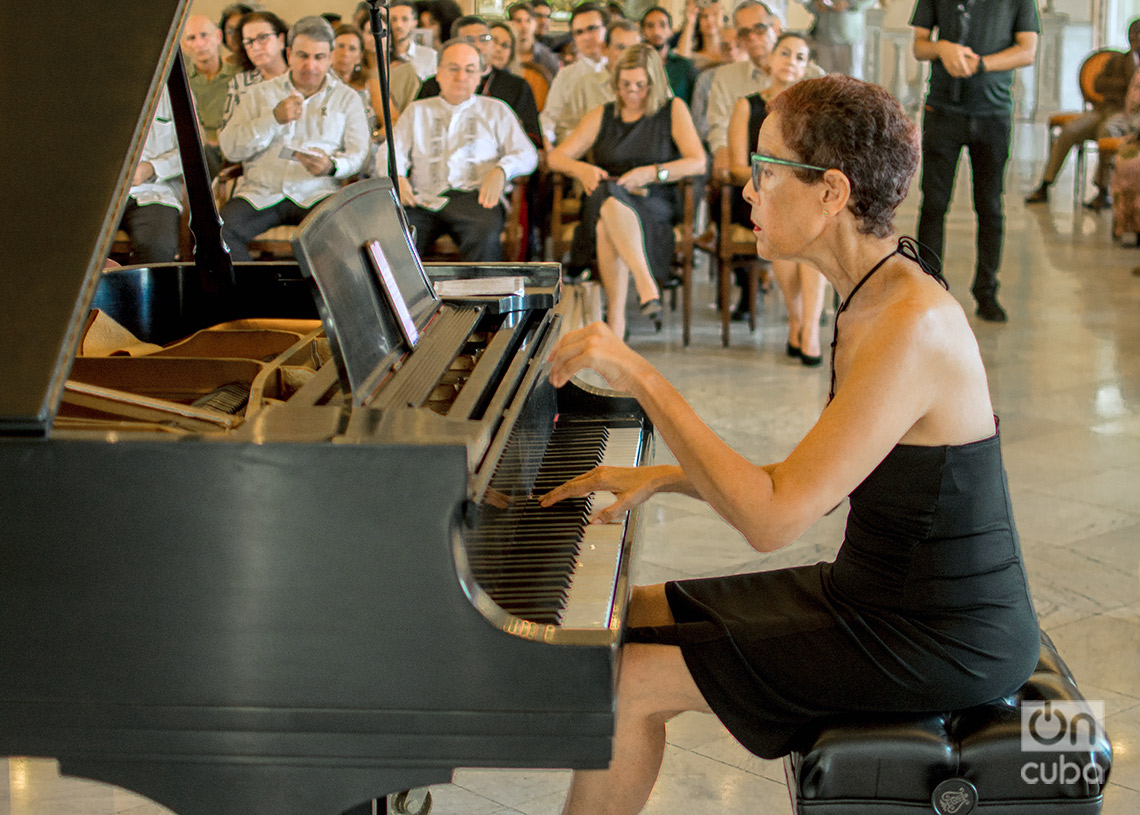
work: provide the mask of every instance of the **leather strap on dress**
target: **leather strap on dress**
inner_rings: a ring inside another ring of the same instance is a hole
[[[939,268],[932,267],[922,259],[918,250],[920,245],[915,239],[908,236],[903,236],[899,239],[897,247],[881,259],[858,281],[836,312],[832,341],[830,347],[831,374],[828,403],[834,398],[836,386],[835,357],[839,336],[839,317],[846,309],[854,296],[869,278],[882,267],[892,257],[897,254],[916,263],[924,272],[937,280],[948,291],[948,285]]]

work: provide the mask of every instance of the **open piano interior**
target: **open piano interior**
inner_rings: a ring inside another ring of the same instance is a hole
[[[125,0],[114,20],[98,9],[68,9],[78,20],[37,22],[80,44],[128,19],[127,62],[95,66],[85,77],[49,68],[41,85],[12,93],[70,92],[80,112],[98,110],[109,120],[102,139],[68,140],[73,112],[41,105],[35,125],[44,136],[6,128],[0,144],[39,156],[41,177],[6,179],[31,192],[9,225],[20,235],[45,234],[67,222],[71,229],[34,247],[5,241],[7,298],[0,340],[19,350],[0,359],[0,455],[4,569],[0,571],[0,747],[6,755],[57,757],[62,772],[132,788],[183,815],[339,812],[399,789],[447,781],[456,766],[603,768],[610,756],[617,671],[638,511],[611,525],[586,524],[602,494],[541,509],[536,496],[597,464],[636,465],[650,456],[652,429],[633,399],[577,382],[557,391],[548,383],[546,357],[568,324],[575,301],[555,265],[423,266],[416,257],[392,185],[382,178],[356,182],[323,202],[297,231],[294,262],[232,264],[224,250],[177,46],[186,0]],[[102,270],[157,97],[167,83],[175,111],[196,248],[193,261]],[[527,281],[522,293],[440,299],[434,280],[519,274]],[[52,198],[83,167],[72,201]]]

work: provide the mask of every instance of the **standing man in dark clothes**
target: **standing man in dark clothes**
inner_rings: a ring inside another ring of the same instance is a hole
[[[1006,322],[1008,316],[997,300],[997,273],[1001,258],[1004,233],[1003,194],[1005,168],[1008,160],[1012,133],[1012,70],[1033,63],[1040,26],[1035,0],[918,0],[910,21],[915,30],[914,57],[932,62],[922,133],[922,201],[917,235],[926,261],[942,260],[945,218],[951,200],[958,160],[963,146],[969,151],[973,179],[974,205],[978,223],[976,270],[972,288],[979,318],[992,322]]]

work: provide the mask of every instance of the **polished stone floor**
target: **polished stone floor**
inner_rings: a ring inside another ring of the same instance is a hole
[[[1108,815],[1140,813],[1140,302],[1140,279],[1130,272],[1140,261],[1140,251],[1111,242],[1109,214],[1092,215],[1074,207],[1071,172],[1060,177],[1051,206],[1029,209],[1020,202],[1040,171],[1044,137],[1041,128],[1021,126],[1007,193],[1007,239],[1000,297],[1011,315],[1008,325],[984,324],[973,318],[968,289],[973,260],[973,225],[965,166],[948,226],[947,278],[970,313],[988,369],[1026,562],[1039,615],[1089,698],[1104,701],[1116,760],[1102,812]],[[631,343],[668,374],[712,427],[753,460],[767,462],[784,456],[813,422],[827,394],[827,367],[810,370],[785,357],[782,305],[774,292],[764,302],[761,328],[752,336],[744,325],[734,325],[731,348],[721,348],[709,286],[698,290],[693,345],[682,349],[677,319],[659,335],[633,317]],[[658,815],[751,815],[789,812],[781,764],[751,757],[710,715],[686,714],[671,723],[663,772],[646,811]],[[843,532],[843,512],[822,519],[797,543],[773,555],[757,555],[710,510],[687,498],[654,499],[634,576],[641,582],[810,563],[833,555]],[[0,771],[0,815],[154,815],[165,810],[123,791],[59,777],[52,761],[10,758]],[[569,775],[558,771],[460,771],[452,785],[433,788],[436,815],[550,815],[557,814]],[[917,194],[905,203],[898,222],[903,232],[914,230]]]

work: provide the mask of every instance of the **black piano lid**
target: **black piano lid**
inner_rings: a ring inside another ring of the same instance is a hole
[[[0,311],[0,434],[45,434],[50,429],[98,280],[126,201],[133,170],[178,43],[182,22],[188,11],[188,0],[118,0],[113,3],[44,3],[40,0],[4,0],[0,7],[0,163]]]

